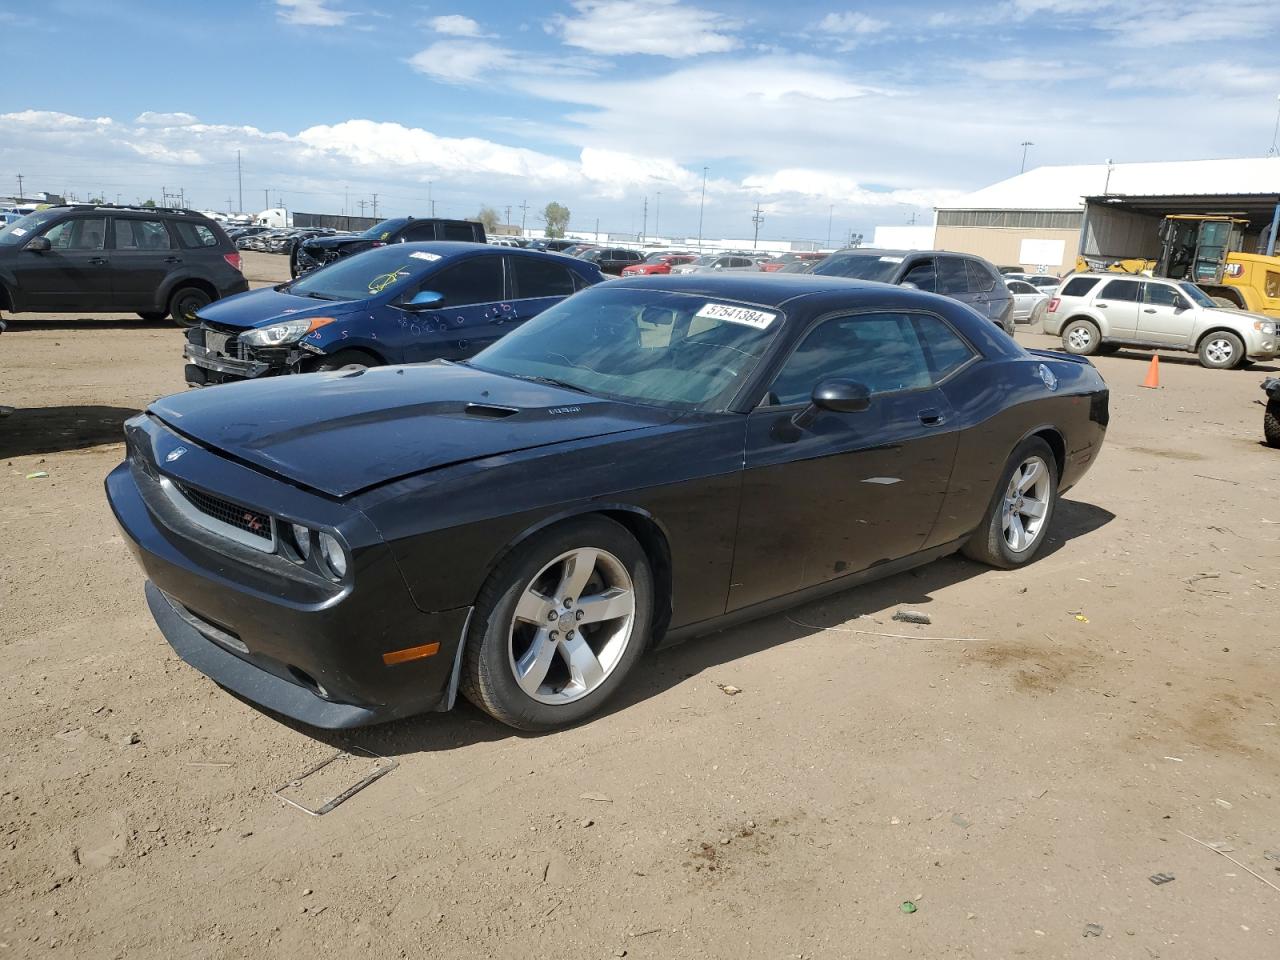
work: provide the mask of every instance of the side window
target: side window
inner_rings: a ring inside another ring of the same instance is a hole
[[[986,293],[994,289],[998,279],[986,266],[976,260],[965,260],[968,275],[969,289],[970,293]]]
[[[735,267],[747,267],[752,265],[752,261],[746,258],[739,257],[735,258],[732,258],[731,265]]]
[[[938,257],[937,262],[937,292],[952,297],[967,295],[970,291],[968,278],[964,260],[956,257]]]
[[[474,229],[470,223],[454,223],[452,224],[441,224],[443,235],[440,239],[451,241],[472,241],[476,239]]]
[[[1180,293],[1170,285],[1146,282],[1144,286],[1143,302],[1151,305],[1173,307],[1186,307],[1187,303]]]
[[[1010,281],[1006,283],[1009,290],[1012,294],[1022,295],[1035,293],[1036,289],[1029,284],[1023,281]]]
[[[838,377],[863,382],[875,394],[927,388],[932,382],[929,364],[910,315],[896,314],[868,314],[827,320],[810,330],[786,362],[772,385],[772,400],[783,405],[806,402],[819,382],[828,378]]]
[[[129,251],[166,250],[171,248],[172,244],[167,230],[163,222],[122,219],[113,220],[115,250]]]
[[[182,245],[189,248],[208,247],[216,247],[218,243],[217,237],[211,229],[204,225],[178,221],[174,225],[178,233]]]
[[[975,351],[941,319],[927,315],[916,315],[913,320],[917,333],[923,344],[930,372],[935,382],[940,381],[966,363],[976,355]]]
[[[531,257],[514,256],[509,259],[513,269],[515,289],[512,298],[528,299],[533,298],[570,296],[574,291],[574,284],[569,270],[562,266]]]
[[[935,292],[936,284],[934,260],[930,258],[917,262],[910,267],[899,282],[904,283],[910,282],[924,292]]]
[[[1099,299],[1107,299],[1120,302],[1136,302],[1140,299],[1141,282],[1134,280],[1111,280],[1098,294]]]
[[[106,234],[106,218],[74,218],[57,224],[44,234],[54,250],[77,250],[98,251],[104,249]]]
[[[1074,277],[1067,281],[1061,292],[1061,296],[1080,297],[1084,296],[1098,284],[1098,278],[1090,277]]]
[[[436,240],[436,224],[428,222],[413,225],[407,228],[401,236],[401,242],[424,242]],[[469,233],[466,239],[470,239]]]
[[[443,308],[451,308],[473,304],[494,302],[504,299],[502,257],[495,255],[470,258],[437,273],[423,283],[423,289],[438,291],[445,299],[439,306]]]

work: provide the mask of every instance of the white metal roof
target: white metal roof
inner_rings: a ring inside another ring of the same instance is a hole
[[[1083,197],[1101,195],[1144,196],[1239,195],[1280,194],[1280,157],[1170,162],[1118,163],[1111,166],[1108,180],[1108,164],[1039,167],[969,194],[938,208],[942,210],[1065,210],[1084,209]]]

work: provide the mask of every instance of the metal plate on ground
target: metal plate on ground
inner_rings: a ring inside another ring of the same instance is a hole
[[[398,766],[398,762],[355,746],[356,753],[340,750],[310,767],[274,791],[275,795],[288,804],[312,816],[323,816]]]

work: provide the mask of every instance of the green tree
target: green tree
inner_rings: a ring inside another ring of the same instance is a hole
[[[478,221],[484,226],[486,233],[490,234],[495,233],[500,222],[498,212],[489,206],[482,206],[474,219]]]
[[[141,207],[153,208],[157,205],[154,200],[149,198],[141,203]]]
[[[545,224],[544,235],[549,238],[562,238],[569,223],[571,214],[568,208],[554,201],[547,204],[541,217]]]

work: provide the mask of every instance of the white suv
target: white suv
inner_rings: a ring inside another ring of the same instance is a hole
[[[1067,352],[1079,355],[1113,352],[1123,346],[1196,352],[1203,367],[1229,370],[1249,360],[1271,360],[1280,352],[1275,319],[1219,306],[1197,286],[1187,282],[1111,273],[1080,273],[1065,280],[1043,314],[1043,332],[1060,337]]]

